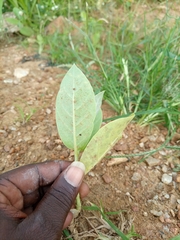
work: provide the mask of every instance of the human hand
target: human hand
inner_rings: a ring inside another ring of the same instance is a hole
[[[49,161],[41,163],[27,165],[7,172],[0,175],[0,239],[3,240],[37,240],[51,240],[60,239],[63,228],[69,225],[72,219],[72,214],[70,210],[79,191],[82,198],[88,194],[88,186],[84,183],[82,181],[84,174],[84,165],[79,162],[75,162],[71,163],[66,161],[59,161]]]

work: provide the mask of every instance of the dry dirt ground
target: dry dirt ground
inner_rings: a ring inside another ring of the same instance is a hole
[[[68,69],[57,67],[49,67],[45,61],[32,56],[35,54],[32,50],[25,49],[17,45],[10,45],[2,44],[0,47],[0,155],[0,173],[25,164],[45,161],[51,159],[67,159],[73,162],[73,153],[68,150],[62,143],[58,135],[55,120],[55,100],[61,80]],[[123,158],[123,163],[116,159],[116,163],[106,157],[85,177],[85,181],[89,184],[91,191],[87,198],[83,201],[83,205],[88,205],[90,202],[102,207],[107,211],[120,211],[119,214],[110,216],[110,218],[122,231],[126,233],[134,226],[136,231],[141,237],[135,237],[131,239],[161,240],[162,239],[168,240],[172,237],[180,233],[180,174],[173,172],[174,164],[180,164],[180,152],[169,149],[162,149],[153,155],[146,157],[145,162],[139,163],[140,157],[135,157]],[[123,137],[108,154],[108,156],[137,153],[152,150],[163,144],[167,136],[167,129],[162,126],[157,126],[152,128],[146,127],[141,127],[132,122],[125,131]],[[102,234],[109,239],[119,239],[109,226],[102,220],[100,215],[96,212],[89,212],[83,210],[78,218],[76,218],[70,227],[73,239],[103,239],[98,237]],[[104,102],[103,107],[103,114],[105,118],[116,115]],[[171,142],[171,145],[178,145],[180,140],[180,131],[179,129]],[[26,77],[16,75],[21,73],[24,69]]]

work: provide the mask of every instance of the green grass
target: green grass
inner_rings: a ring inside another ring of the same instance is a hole
[[[31,4],[26,0],[17,1],[13,0],[7,0],[3,2],[8,4],[10,10],[12,8],[21,26],[21,32],[25,35],[34,35],[38,42],[39,53],[47,52],[52,64],[59,65],[76,63],[89,75],[94,86],[96,92],[105,90],[104,98],[114,109],[118,115],[126,115],[132,112],[136,113],[138,123],[143,125],[163,123],[173,132],[180,123],[179,118],[180,94],[180,75],[179,71],[180,65],[179,47],[180,29],[180,19],[178,18],[172,22],[173,16],[170,15],[169,10],[170,3],[167,0],[164,4],[167,8],[167,12],[164,18],[160,20],[155,14],[153,19],[148,19],[144,13],[144,18],[134,15],[137,13],[142,1],[115,1],[95,1],[91,0],[86,3],[83,1],[41,1],[33,0]],[[45,26],[54,18],[62,14],[68,19],[69,25],[65,32],[47,36],[45,33]],[[122,17],[117,17],[111,18],[111,12],[120,7],[123,9],[122,13]],[[93,64],[97,65],[98,70],[94,71],[87,68]],[[82,26],[81,29],[74,24],[74,20],[81,22]],[[71,29],[77,30],[78,36],[71,34]],[[23,15],[19,16],[18,10],[23,11]],[[158,1],[150,1],[154,3]],[[3,9],[7,10],[7,6]]]

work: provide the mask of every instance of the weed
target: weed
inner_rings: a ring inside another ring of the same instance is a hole
[[[18,106],[16,107],[19,113],[20,117],[20,121],[21,121],[23,125],[30,121],[31,117],[34,115],[37,110],[35,109],[30,109],[30,112],[29,113],[25,113],[22,107]]]
[[[90,203],[91,206],[85,206],[81,207],[85,210],[90,211],[96,211],[100,213],[101,217],[108,225],[117,235],[118,236],[123,240],[129,240],[133,237],[140,237],[140,235],[136,233],[133,226],[131,226],[131,228],[127,234],[125,234],[110,220],[109,216],[115,215],[119,215],[122,211],[114,212],[105,212],[104,208],[102,206],[98,207],[97,205]],[[103,237],[103,234],[101,233],[99,233],[99,236]],[[101,239],[109,239],[107,238],[98,238]]]

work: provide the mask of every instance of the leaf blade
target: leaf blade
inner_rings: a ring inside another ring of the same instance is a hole
[[[96,106],[94,94],[93,90],[89,81],[78,67],[74,64],[69,70],[66,74],[61,83],[60,89],[57,96],[56,103],[56,121],[59,134],[63,142],[68,148],[76,150],[81,151],[85,148],[91,135],[93,128],[93,124],[96,114]]]
[[[126,118],[121,118],[113,121],[107,124],[100,129],[94,136],[88,144],[81,157],[80,161],[84,163],[86,167],[86,172],[84,173],[88,173],[105,155],[114,144],[122,137],[122,133],[130,121],[134,118],[134,114],[133,114]]]

